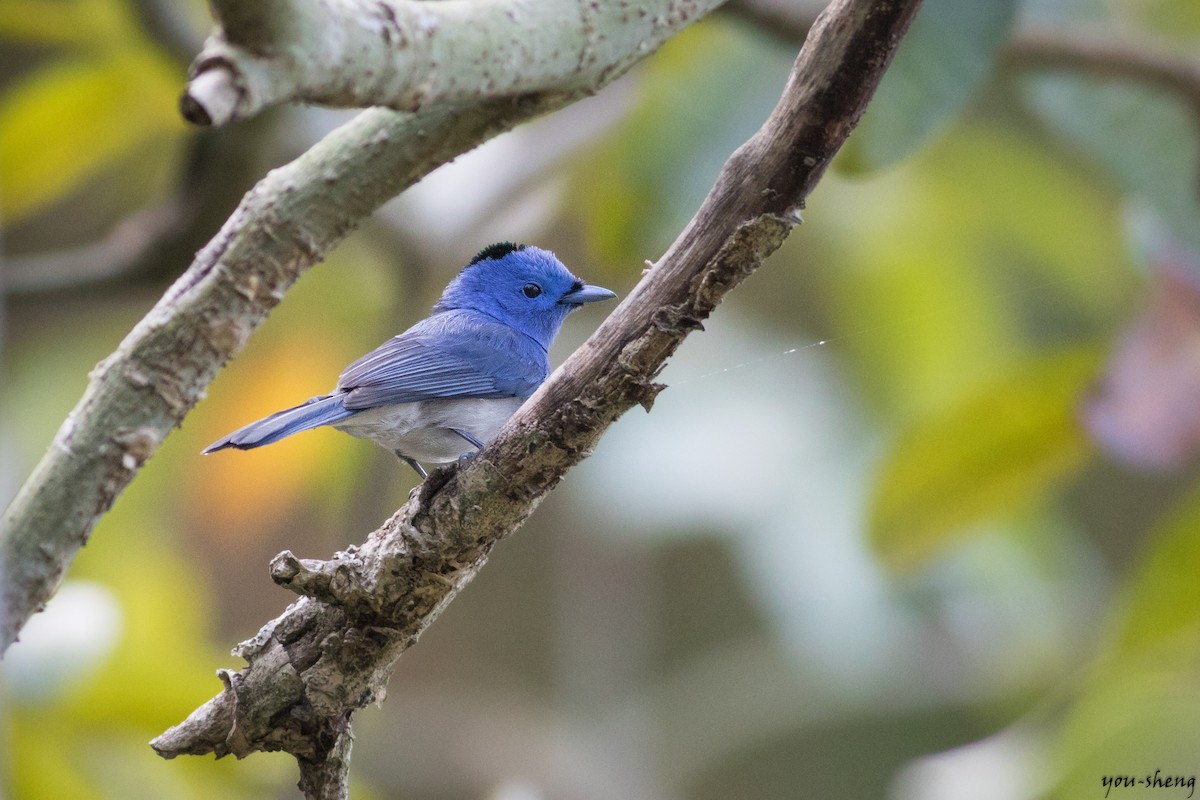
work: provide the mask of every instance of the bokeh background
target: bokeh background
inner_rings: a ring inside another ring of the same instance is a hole
[[[1179,91],[1127,68],[1142,57],[1200,65],[1200,13],[1193,0],[929,0],[872,109],[810,201],[803,226],[672,359],[653,412],[630,411],[399,663],[385,703],[356,717],[355,798],[497,799],[1103,798],[1105,777],[1200,774],[1200,373],[1200,168],[1197,109]],[[343,365],[423,316],[457,269],[484,245],[506,238],[553,248],[577,274],[625,294],[691,216],[728,154],[758,127],[777,97],[814,8],[809,3],[740,2],[696,25],[601,94],[487,144],[395,200],[305,276],[102,521],[56,597],[0,663],[3,795],[15,798],[297,798],[290,758],[158,760],[146,742],[220,690],[215,669],[240,665],[228,652],[292,599],[269,581],[266,564],[282,548],[316,558],[362,539],[404,501],[415,477],[386,452],[327,429],[261,450],[200,457],[201,447],[239,425],[328,389]],[[0,17],[0,504],[8,502],[82,392],[88,374],[160,296],[252,184],[349,116],[313,108],[283,108],[224,131],[189,130],[174,111],[186,67],[210,24],[203,3],[156,0],[2,0]],[[1113,68],[1070,56],[1053,68],[1023,44],[1034,30],[1066,50],[1091,36],[1117,45]],[[591,307],[571,318],[552,356],[559,363],[610,309]],[[1188,787],[1113,788],[1109,797],[1185,798]]]

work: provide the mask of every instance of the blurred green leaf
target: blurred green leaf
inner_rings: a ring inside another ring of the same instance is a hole
[[[901,44],[872,101],[837,161],[838,168],[855,174],[886,167],[913,152],[944,126],[965,106],[992,69],[998,49],[1007,38],[1015,16],[1016,0],[993,0],[983,3],[972,0],[926,0]]]
[[[9,743],[10,772],[6,781],[7,786],[16,796],[30,800],[57,798],[72,798],[78,800],[89,800],[103,796],[88,779],[75,759],[64,757],[64,749],[75,742],[65,742],[69,737],[63,728],[61,719],[46,716],[36,717],[32,715],[11,726],[6,736]]]
[[[929,229],[920,229],[902,244],[884,235],[860,241],[862,271],[836,276],[837,323],[847,349],[858,361],[864,387],[895,417],[906,419],[942,406],[959,393],[962,385],[982,376],[1011,359],[1018,348],[1018,332],[1004,299],[978,273],[957,242],[940,247]]]
[[[1098,24],[1110,19],[1112,15],[1113,0],[1021,0],[1020,8],[1021,22],[1036,25],[1055,25]]]
[[[16,41],[46,44],[84,44],[91,34],[89,30],[78,25],[71,14],[47,13],[51,5],[43,0],[6,0],[0,7],[0,36]]]
[[[115,51],[128,45],[133,38],[140,38],[140,30],[129,3],[112,0],[5,0],[0,5],[0,36],[17,41],[42,44],[69,45],[94,51]]]
[[[724,20],[711,20],[691,27],[667,43],[646,66],[640,82],[638,104],[576,172],[579,218],[587,233],[590,247],[606,263],[638,262],[661,252],[703,199],[729,153],[751,135],[776,102],[794,54],[778,43],[765,42],[751,30]]]
[[[0,99],[0,198],[0,219],[12,222],[47,206],[120,158],[160,138],[178,136],[186,130],[175,108],[180,76],[172,64],[149,48],[135,48],[97,60],[60,61],[32,74]]]
[[[1062,135],[1106,166],[1127,191],[1145,198],[1177,237],[1194,249],[1200,249],[1200,203],[1196,191],[1196,169],[1200,159],[1200,144],[1196,132],[1194,114],[1176,98],[1132,84],[1105,82],[1077,76],[1051,75],[1030,79],[1024,92],[1029,105]]]
[[[1139,290],[1140,278],[1129,262],[1109,185],[1097,185],[1012,130],[978,123],[956,125],[935,147],[895,168],[858,181],[830,174],[817,189],[809,216],[809,237],[836,230],[839,266],[817,273],[830,297],[823,302],[844,351],[853,357],[859,380],[879,409],[902,421],[925,415],[957,399],[963,386],[1007,365],[1024,352],[1105,335],[1114,321],[1127,318],[1130,292]]]
[[[959,126],[922,160],[929,162],[920,180],[927,183],[920,222],[951,249],[959,239],[967,244],[960,257],[983,268],[993,282],[997,276],[1006,283],[991,282],[992,288],[1016,293],[998,298],[1008,306],[1022,305],[1043,297],[1057,321],[1077,315],[1094,319],[1108,329],[1114,320],[1127,318],[1130,291],[1137,291],[1143,278],[1130,261],[1123,228],[1116,222],[1120,206],[1108,183],[1086,175],[1037,143],[999,126],[977,125]]]
[[[1099,367],[1099,354],[1090,350],[1062,352],[1030,359],[990,379],[944,413],[920,421],[905,431],[886,458],[877,484],[870,514],[870,538],[881,559],[895,571],[918,567],[967,530],[972,523],[1018,511],[1054,481],[1081,464],[1089,450],[1087,439],[1075,418],[1074,405]]]
[[[157,757],[146,743],[158,730],[111,724],[100,726],[55,714],[26,714],[17,719],[11,759],[13,767],[8,785],[21,800],[100,800],[104,798],[169,798],[173,800],[243,800],[280,796],[281,789],[294,781],[294,761],[285,754],[259,754],[253,764],[207,759],[180,759],[169,761]]]
[[[1177,511],[1161,523],[1151,536],[1149,552],[1127,586],[1124,612],[1117,641],[1118,650],[1122,652],[1136,650],[1165,640],[1178,639],[1194,648],[1193,659],[1200,666],[1200,593],[1197,589],[1197,578],[1200,574],[1200,490],[1188,497]]]
[[[1086,682],[1080,702],[1072,709],[1061,733],[1057,750],[1049,756],[1057,782],[1045,796],[1054,800],[1091,800],[1104,795],[1100,777],[1118,774],[1145,778],[1160,770],[1160,776],[1196,776],[1196,754],[1200,749],[1200,730],[1195,721],[1200,712],[1200,676],[1195,669],[1180,670],[1168,653],[1145,654],[1140,660],[1108,665]],[[1154,788],[1143,786],[1122,790],[1120,798],[1189,797],[1188,789]]]
[[[1132,9],[1142,21],[1157,32],[1171,37],[1187,38],[1200,36],[1200,13],[1194,0],[1139,0]]]
[[[1195,775],[1195,754],[1200,748],[1200,729],[1194,722],[1200,714],[1200,595],[1195,586],[1200,571],[1200,492],[1194,492],[1149,536],[1148,553],[1125,585],[1123,603],[1118,605],[1110,647],[1083,680],[1079,695],[1062,728],[1056,761],[1063,767],[1052,797],[1071,800],[1092,796],[1099,775],[1117,773],[1144,776],[1160,769],[1164,775]]]

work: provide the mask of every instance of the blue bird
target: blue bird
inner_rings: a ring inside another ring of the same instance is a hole
[[[549,374],[548,350],[566,317],[583,304],[616,297],[611,290],[585,284],[568,271],[553,253],[536,247],[503,242],[486,247],[452,280],[428,317],[351,364],[340,376],[334,391],[249,424],[213,443],[202,452],[206,454],[227,448],[248,449],[271,444],[300,431],[328,425],[357,437],[371,439],[394,453],[425,479],[428,473],[421,463],[444,464],[481,449]]]

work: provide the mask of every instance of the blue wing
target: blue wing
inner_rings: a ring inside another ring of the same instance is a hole
[[[341,394],[346,409],[359,410],[385,405],[443,398],[468,397],[489,398],[530,396],[550,371],[546,352],[530,338],[484,315],[473,312],[455,310],[435,314],[351,364],[339,377],[336,392]]]

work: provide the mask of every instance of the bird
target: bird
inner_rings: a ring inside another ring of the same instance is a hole
[[[251,423],[219,439],[202,451],[205,455],[229,448],[245,450],[271,444],[296,433],[327,425],[351,435],[372,440],[395,454],[424,480],[429,474],[424,464],[445,464],[468,458],[493,439],[503,424],[549,375],[549,349],[567,316],[584,304],[616,298],[614,291],[582,282],[550,250],[505,241],[483,248],[449,283],[427,318],[350,364],[339,376],[334,390]]]

